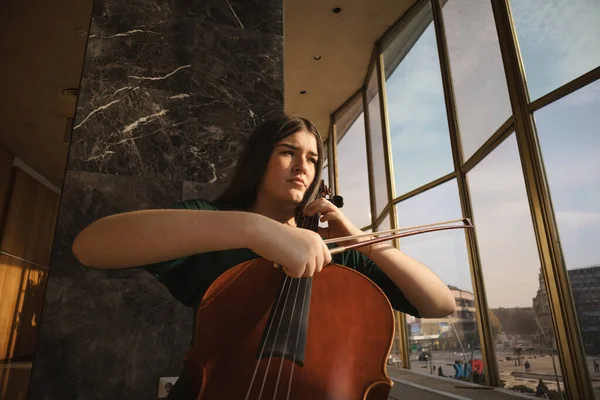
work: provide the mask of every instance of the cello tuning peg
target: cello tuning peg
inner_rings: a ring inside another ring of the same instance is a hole
[[[334,195],[332,199],[332,202],[336,207],[341,208],[343,207],[344,203],[343,197],[338,195]]]

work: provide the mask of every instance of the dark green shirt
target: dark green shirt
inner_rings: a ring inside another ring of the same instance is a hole
[[[208,252],[141,267],[154,275],[169,291],[178,301],[196,310],[208,288],[221,274],[241,263],[262,257],[248,249],[243,248],[224,251]],[[359,251],[350,250],[332,256],[332,262],[354,269],[371,279],[386,295],[394,309],[414,316],[419,317],[418,311],[405,297],[401,290],[369,259]],[[187,380],[183,370],[179,379],[169,395],[168,399],[195,399],[189,391]],[[178,203],[171,207],[177,209],[206,210],[218,210],[213,206],[204,200],[196,199]]]
[[[260,256],[248,249],[243,248],[224,251],[216,251],[203,253],[142,267],[151,273],[162,283],[176,299],[185,305],[194,308],[198,306],[208,288],[222,273],[239,264],[250,260],[260,258]],[[350,250],[333,256],[332,262],[351,268],[365,275],[381,288],[388,298],[393,308],[399,311],[418,317],[418,311],[405,297],[401,290],[369,259],[361,253],[355,250]],[[180,209],[203,210],[218,210],[213,206],[203,200],[196,199],[177,203],[171,208]]]

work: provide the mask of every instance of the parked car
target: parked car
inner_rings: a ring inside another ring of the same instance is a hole
[[[428,351],[422,351],[419,353],[418,360],[421,361],[428,361],[431,356],[431,353]]]

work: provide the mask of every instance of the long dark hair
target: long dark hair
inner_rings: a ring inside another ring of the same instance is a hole
[[[318,157],[316,165],[315,178],[307,190],[303,200],[296,211],[296,219],[298,219],[299,213],[307,204],[315,198],[318,191],[321,179],[321,173],[323,166],[323,141],[320,133],[314,124],[307,119],[302,117],[283,114],[282,115],[265,121],[258,126],[250,136],[238,161],[230,184],[221,195],[211,202],[218,208],[233,210],[249,210],[256,200],[258,192],[270,158],[276,144],[285,138],[299,131],[305,131],[314,135],[317,143]]]

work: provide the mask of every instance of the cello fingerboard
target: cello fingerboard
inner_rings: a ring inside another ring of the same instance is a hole
[[[278,295],[274,300],[270,315],[259,346],[257,355],[257,359],[272,357],[282,357],[304,367],[309,310],[312,284],[312,278],[292,278],[285,275]]]

